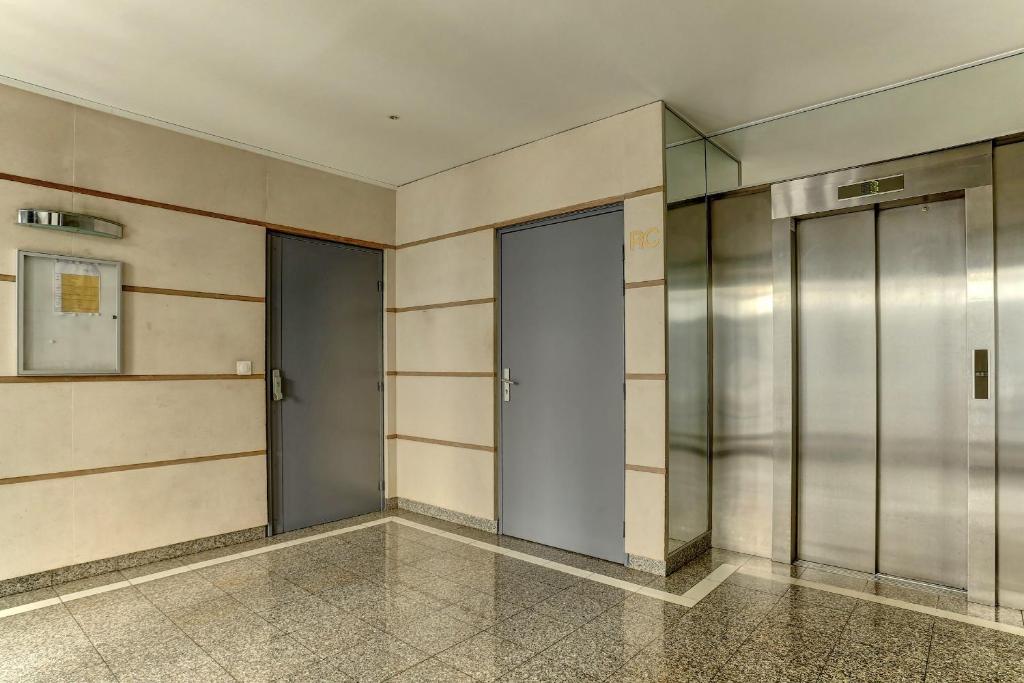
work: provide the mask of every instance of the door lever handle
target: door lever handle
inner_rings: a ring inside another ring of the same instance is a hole
[[[280,369],[274,368],[271,372],[271,378],[272,400],[276,402],[283,400],[284,396],[283,391],[283,383]]]
[[[513,380],[509,378],[506,378],[502,377],[504,378],[500,378],[500,382],[505,385],[518,385],[518,382]]]
[[[502,387],[502,396],[503,402],[510,402],[510,386],[519,384],[510,377],[510,368],[503,368],[500,380]]]

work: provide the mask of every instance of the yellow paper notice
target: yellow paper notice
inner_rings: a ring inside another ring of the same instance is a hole
[[[73,313],[98,314],[100,310],[99,306],[100,300],[100,277],[96,275],[89,275],[62,273],[60,277],[60,312]]]

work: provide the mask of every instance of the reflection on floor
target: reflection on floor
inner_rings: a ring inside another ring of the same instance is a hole
[[[871,594],[1024,627],[1019,610],[978,610],[946,595],[780,564],[714,550],[667,578],[655,578],[616,565],[513,539],[503,538],[406,513],[389,513],[485,543],[494,543],[582,570],[572,573],[492,552],[483,547],[391,521],[128,586],[125,580],[378,519],[378,515],[233,547],[61,586],[57,592],[74,598],[59,602],[51,589],[0,599],[0,610],[48,599],[55,604],[0,618],[0,681],[606,681],[1024,681],[1024,630],[992,628],[872,601]],[[740,567],[691,609],[636,591],[641,585],[680,596],[714,572],[721,577],[723,564]],[[622,588],[586,578],[587,571],[625,581]],[[791,575],[819,584],[820,589],[789,583]]]

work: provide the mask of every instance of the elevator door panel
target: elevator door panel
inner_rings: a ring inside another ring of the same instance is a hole
[[[882,573],[961,588],[966,586],[967,520],[967,411],[969,370],[966,343],[966,303],[965,220],[963,199],[881,210],[878,219],[879,321],[879,479],[878,570]]]
[[[501,400],[501,527],[504,534],[621,563],[625,562],[624,531],[625,499],[623,213],[618,208],[557,219],[542,225],[505,232],[501,237],[501,367],[509,371],[508,401]]]
[[[801,559],[867,572],[875,572],[876,482],[876,333],[874,211],[863,211],[801,221],[797,230],[799,383],[798,388],[798,554]]]

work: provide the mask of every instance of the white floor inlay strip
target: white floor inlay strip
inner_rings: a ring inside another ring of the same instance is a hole
[[[684,596],[690,599],[696,604],[710,593],[722,583],[740,567],[730,564],[722,564],[713,571],[684,594]]]
[[[855,590],[778,574],[753,568],[741,567],[738,572],[742,574],[836,594],[941,618],[957,621],[984,628],[1024,636],[1024,628],[957,613]]]

